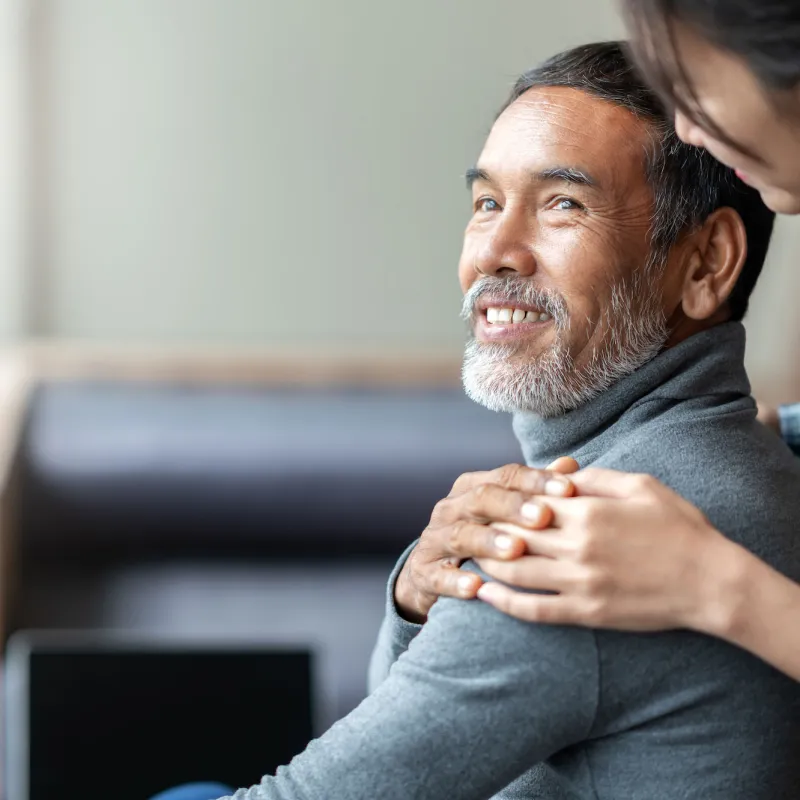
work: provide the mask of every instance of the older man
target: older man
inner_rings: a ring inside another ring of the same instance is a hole
[[[562,54],[521,78],[468,178],[474,203],[460,266],[465,316],[473,329],[463,372],[469,396],[491,408],[515,412],[515,427],[528,463],[539,467],[555,455],[572,454],[580,463],[650,472],[702,507],[717,525],[784,571],[800,580],[800,551],[791,521],[800,514],[799,471],[786,447],[757,423],[743,364],[744,332],[740,322],[764,260],[774,220],[755,194],[703,153],[679,144],[657,102],[632,73],[619,46],[600,43]],[[526,624],[500,614],[485,603],[442,599],[433,606],[423,627],[405,622],[396,612],[393,582],[388,595],[388,615],[371,672],[375,690],[357,709],[261,785],[235,793],[236,800],[364,800],[550,798],[777,800],[796,796],[800,779],[800,686],[724,642],[687,632],[628,634]],[[519,522],[540,512],[520,496],[468,477],[436,508],[432,524],[472,525],[498,518]]]

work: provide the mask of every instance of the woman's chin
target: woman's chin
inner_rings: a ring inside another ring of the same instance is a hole
[[[800,214],[800,187],[796,190],[792,190],[769,187],[758,187],[763,201],[767,207],[778,214],[791,215],[796,215]]]

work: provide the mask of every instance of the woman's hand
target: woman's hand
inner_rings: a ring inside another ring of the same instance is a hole
[[[499,583],[484,583],[477,596],[506,613],[528,621],[584,625],[632,630],[650,630],[687,627],[721,635],[730,628],[737,610],[734,591],[745,551],[714,529],[699,510],[652,477],[591,469],[570,476],[579,496],[567,499],[548,498],[544,501],[554,512],[549,530],[531,530],[500,523],[493,527],[525,540],[527,554],[510,562],[484,557],[477,561],[490,576],[519,588],[550,591],[556,594],[534,594],[519,592]]]
[[[757,402],[758,412],[757,419],[780,436],[781,433],[780,419],[777,407],[761,402]]]
[[[488,473],[472,473],[460,477],[449,496],[438,504],[428,527],[400,573],[394,594],[402,614],[422,623],[439,594],[469,599],[476,596],[509,614],[528,621],[641,631],[688,628],[721,637],[755,654],[795,679],[800,681],[800,586],[715,530],[699,510],[653,478],[594,468],[565,477],[513,465]],[[504,583],[482,583],[480,576],[457,569],[466,558],[475,558],[487,574]],[[559,459],[549,469],[573,474],[578,465],[571,459]],[[550,593],[535,595],[524,589]]]
[[[441,594],[467,599],[474,598],[482,582],[478,575],[457,569],[468,558],[487,557],[497,563],[520,556],[525,552],[525,542],[515,533],[505,533],[496,529],[496,522],[514,523],[519,531],[549,524],[552,514],[545,504],[532,499],[534,495],[567,496],[573,493],[572,483],[562,475],[577,471],[578,465],[572,458],[562,458],[550,465],[549,470],[538,470],[514,464],[488,472],[467,473],[459,477],[448,496],[436,505],[429,524],[402,569],[395,586],[395,601],[401,615],[413,622],[424,622],[431,607]]]

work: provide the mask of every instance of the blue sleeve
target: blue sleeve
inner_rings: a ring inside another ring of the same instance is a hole
[[[786,443],[796,455],[800,456],[800,403],[779,406],[778,413],[780,423],[781,435]]]

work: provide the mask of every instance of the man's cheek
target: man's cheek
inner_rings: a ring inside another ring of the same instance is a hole
[[[589,284],[584,291],[574,291],[565,293],[563,297],[566,307],[567,317],[561,339],[567,343],[574,356],[576,349],[580,350],[598,334],[603,326],[603,314],[605,287]]]
[[[458,267],[458,274],[459,282],[462,292],[466,293],[479,276],[476,269],[476,251],[472,243],[465,241]]]

